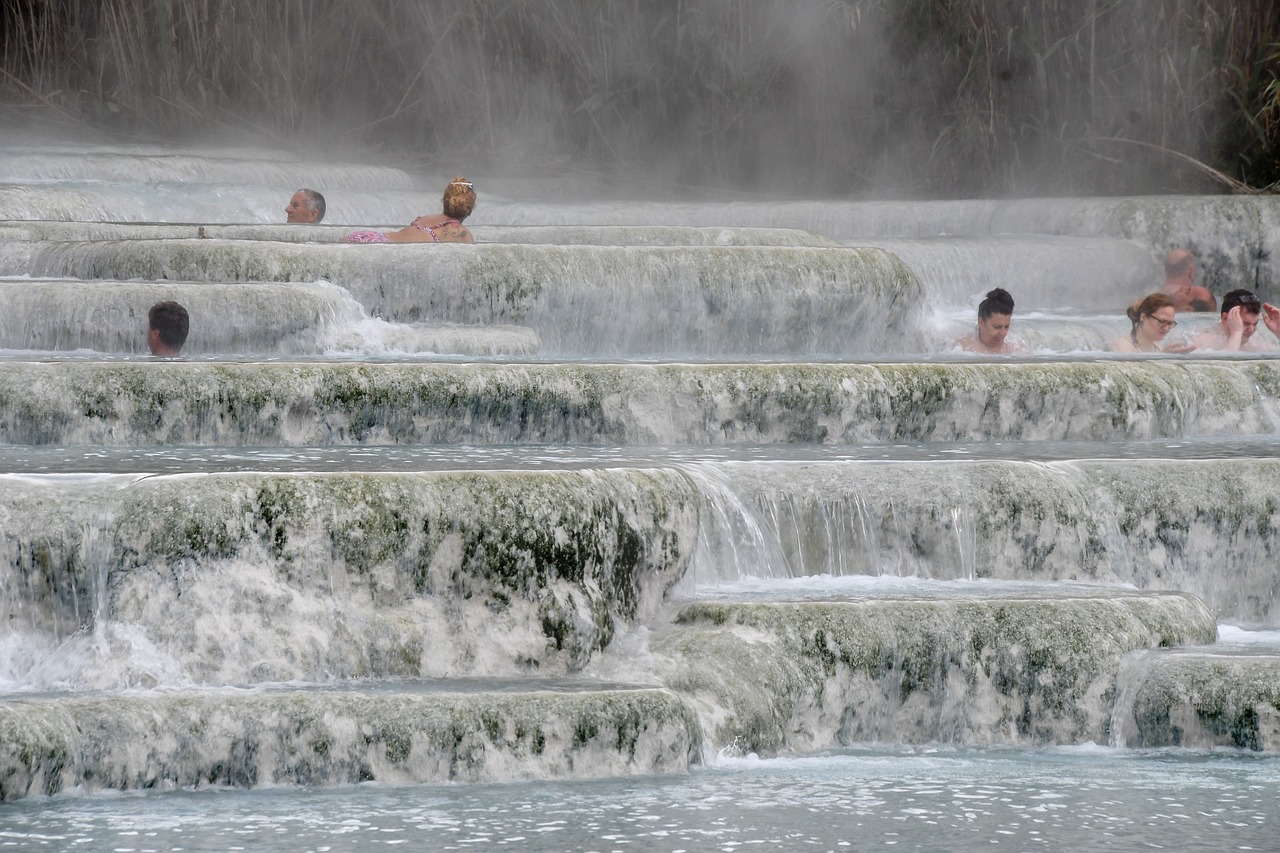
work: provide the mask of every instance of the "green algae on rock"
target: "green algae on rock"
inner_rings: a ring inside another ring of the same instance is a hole
[[[1173,746],[1195,749],[1226,747],[1257,751],[1280,752],[1280,656],[1264,652],[1217,653],[1206,651],[1161,655],[1146,661],[1135,693],[1133,709],[1134,734],[1125,745],[1136,748]]]
[[[1190,433],[1249,435],[1268,432],[1276,415],[1277,398],[1259,395],[1260,378],[1280,373],[1277,361],[1183,361],[1133,362],[890,364],[618,364],[192,363],[41,363],[10,361],[0,364],[0,441],[12,444],[189,444],[310,445],[570,442],[588,444],[896,443],[905,441],[1068,440],[1174,437]]]
[[[1105,740],[1120,659],[1131,650],[1208,643],[1217,636],[1213,619],[1197,599],[1179,593],[1130,593],[1099,590],[1097,594],[1015,598],[881,599],[756,604],[703,602],[682,606],[671,629],[654,642],[666,662],[667,686],[694,699],[708,723],[711,745],[772,755],[784,750],[813,750],[865,741],[982,743],[1031,745]]]
[[[0,802],[79,789],[91,792],[222,786],[338,785],[374,781],[409,783],[507,781],[516,778],[575,779],[682,772],[701,759],[701,740],[696,720],[682,700],[665,690],[590,688],[554,693],[533,682],[501,692],[453,692],[395,689],[367,693],[343,690],[197,691],[137,693],[128,696],[32,697],[0,701]]]
[[[12,481],[0,483],[0,517],[7,521],[2,547],[11,553],[12,583],[23,589],[61,591],[32,606],[32,625],[62,642],[84,628],[125,625],[154,650],[156,658],[194,683],[229,683],[359,677],[548,674],[580,670],[609,643],[620,628],[650,617],[687,570],[698,525],[698,496],[691,481],[677,470],[584,471],[310,475],[229,474],[114,479],[69,498],[53,487]],[[146,664],[140,670],[103,666],[84,686],[119,687],[148,681]],[[66,534],[55,537],[47,529],[52,518]]]

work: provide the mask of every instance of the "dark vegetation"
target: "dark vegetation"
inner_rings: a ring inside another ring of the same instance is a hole
[[[251,139],[382,153],[389,160],[458,163],[648,182],[680,194],[692,187],[737,188],[791,195],[964,196],[990,194],[1077,194],[1274,189],[1280,173],[1280,4],[1273,0],[632,0],[86,0],[0,0],[4,24],[0,76],[0,121],[35,116],[92,125],[103,131],[148,139]]]

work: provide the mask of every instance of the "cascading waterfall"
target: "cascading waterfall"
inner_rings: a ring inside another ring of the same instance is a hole
[[[342,245],[352,226],[400,225],[438,207],[441,178],[349,164],[311,164],[278,152],[51,146],[0,163],[0,579],[0,819],[36,833],[61,827],[58,808],[93,810],[101,790],[147,791],[159,810],[183,808],[168,789],[216,788],[272,815],[296,811],[300,787],[394,821],[396,785],[502,781],[511,800],[592,778],[607,811],[627,800],[616,779],[650,790],[719,783],[710,800],[730,802],[757,784],[775,801],[811,767],[832,785],[881,761],[892,775],[923,760],[927,779],[1009,780],[1024,801],[1072,777],[1054,762],[1082,762],[1095,777],[1167,746],[1255,755],[1265,795],[1280,789],[1277,678],[1280,527],[1280,364],[1273,356],[1116,358],[1102,352],[1126,327],[1118,309],[1160,282],[1158,260],[1172,244],[1194,247],[1210,280],[1246,279],[1266,295],[1277,291],[1270,259],[1280,205],[1268,198],[1157,198],[895,203],[544,203],[481,193],[471,245]],[[1015,325],[1035,351],[1029,358],[981,358],[952,352],[949,342],[971,328],[976,297],[997,284],[1016,293]],[[145,358],[146,308],[160,298],[182,301],[193,321],[182,359]],[[283,204],[300,185],[322,185],[331,210],[323,226],[284,226]],[[480,785],[433,792],[432,797],[485,797]],[[1146,807],[1117,793],[1126,820]],[[881,799],[909,811],[908,795],[888,791]],[[1185,771],[1179,796],[1203,798]],[[1180,317],[1179,332],[1213,322]],[[812,820],[807,800],[789,820]]]

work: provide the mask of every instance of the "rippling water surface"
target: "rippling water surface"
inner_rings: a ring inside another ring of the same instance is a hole
[[[184,792],[69,796],[0,807],[0,850],[213,851],[240,850],[304,851],[423,850],[631,851],[842,850],[1275,850],[1280,836],[1280,758],[1238,754],[1120,751],[1089,746],[1028,752],[936,749],[861,749],[796,759],[721,758],[688,776],[593,782],[409,787]]]

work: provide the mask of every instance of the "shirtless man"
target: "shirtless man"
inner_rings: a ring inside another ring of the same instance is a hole
[[[1017,341],[1007,339],[1011,324],[1014,301],[1010,294],[1002,288],[995,288],[987,293],[986,297],[980,304],[978,311],[978,322],[975,334],[966,336],[957,341],[956,345],[962,349],[975,353],[1008,355],[1026,352],[1026,347]]]
[[[326,205],[322,194],[314,190],[303,188],[294,193],[285,210],[288,224],[316,224],[322,221],[325,215]]]
[[[1260,301],[1257,296],[1246,288],[1229,291],[1223,298],[1219,325],[1203,331],[1193,339],[1192,343],[1197,349],[1208,350],[1255,352],[1277,349],[1277,341],[1253,338],[1260,319],[1276,338],[1280,338],[1280,308]]]
[[[1193,284],[1197,269],[1195,256],[1188,249],[1173,249],[1167,254],[1164,266],[1165,276],[1163,291],[1173,299],[1175,310],[1179,312],[1216,310],[1216,300],[1207,288]]]

